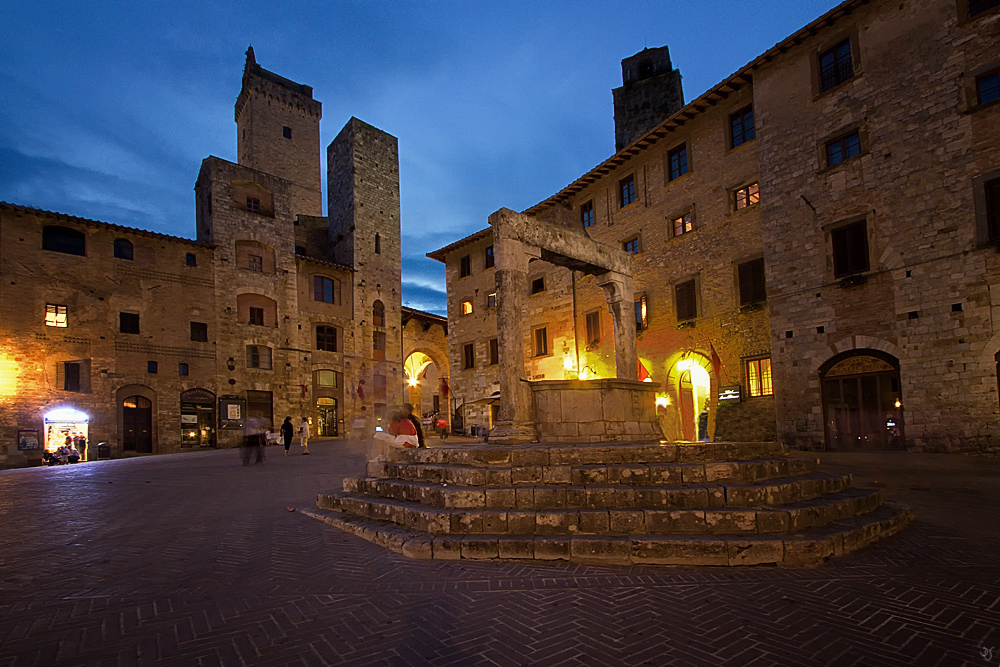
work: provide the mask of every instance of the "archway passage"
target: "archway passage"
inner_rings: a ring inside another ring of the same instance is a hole
[[[821,367],[822,397],[827,450],[877,450],[905,448],[903,413],[898,360],[893,356],[878,350],[864,349],[848,351],[832,358]]]
[[[123,450],[128,451],[133,451],[137,453],[152,453],[152,402],[147,398],[138,395],[125,398],[122,405],[123,413]]]
[[[316,409],[317,415],[317,422],[316,437],[335,437],[339,435],[338,412],[338,403],[336,399],[327,397],[321,397],[317,399]]]
[[[430,356],[421,351],[413,351],[404,362],[404,373],[407,384],[407,402],[413,404],[415,413],[421,416],[446,410],[448,406],[443,406],[440,388],[440,374],[436,363]]]
[[[683,355],[668,367],[661,406],[664,411],[662,415],[661,426],[668,437],[684,441],[710,441],[708,414],[711,406],[712,386],[712,363],[708,358],[698,353],[689,353]]]

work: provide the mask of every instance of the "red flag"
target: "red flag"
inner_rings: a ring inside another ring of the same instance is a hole
[[[449,386],[446,379],[442,377],[440,384],[439,392],[443,398],[447,398],[449,394]]]
[[[717,374],[721,374],[722,365],[720,359],[715,350],[714,345],[710,342],[711,361],[715,370]]]
[[[641,361],[639,361],[638,374],[638,381],[644,381],[648,378],[650,378],[650,374]]]
[[[360,400],[364,400],[365,399],[365,395],[362,384],[362,381],[359,381],[359,383],[357,387],[357,395]]]

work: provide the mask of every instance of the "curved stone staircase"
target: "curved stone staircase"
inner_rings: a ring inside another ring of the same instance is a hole
[[[899,531],[913,519],[909,508],[885,503],[882,490],[853,488],[850,476],[821,472],[817,458],[793,457],[778,443],[603,444],[595,445],[536,444],[512,446],[468,445],[391,451],[387,462],[369,464],[370,477],[344,480],[344,491],[318,494],[317,510],[304,513],[410,557],[425,559],[538,559],[630,564],[705,565],[815,565]]]

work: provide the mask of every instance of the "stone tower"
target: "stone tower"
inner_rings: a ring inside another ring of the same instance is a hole
[[[621,150],[661,122],[682,108],[684,104],[680,72],[672,68],[667,46],[651,49],[647,48],[622,61],[623,86],[613,89],[616,151]]]
[[[355,349],[365,368],[354,373],[359,380],[365,380],[365,400],[372,402],[376,419],[383,415],[386,405],[398,405],[402,400],[401,259],[398,143],[395,137],[352,117],[328,148],[328,209],[331,261],[354,269],[354,323]]]
[[[238,164],[291,181],[293,214],[322,216],[319,122],[322,114],[322,104],[312,98],[312,87],[296,83],[262,68],[255,60],[252,45],[247,51],[241,90],[235,106],[235,116],[238,132]]]

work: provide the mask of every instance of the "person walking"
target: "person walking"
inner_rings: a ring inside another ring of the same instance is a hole
[[[304,450],[303,455],[309,455],[308,446],[308,442],[310,435],[309,423],[307,417],[302,417],[300,426],[299,428],[301,444]]]
[[[424,442],[424,436],[420,419],[413,414],[413,406],[410,402],[403,405],[403,410],[405,418],[412,422],[416,431],[418,442],[418,447],[423,448],[426,446]]]
[[[290,416],[286,416],[280,428],[280,431],[282,438],[285,451],[285,456],[290,456],[289,452],[294,433],[294,428]]]

